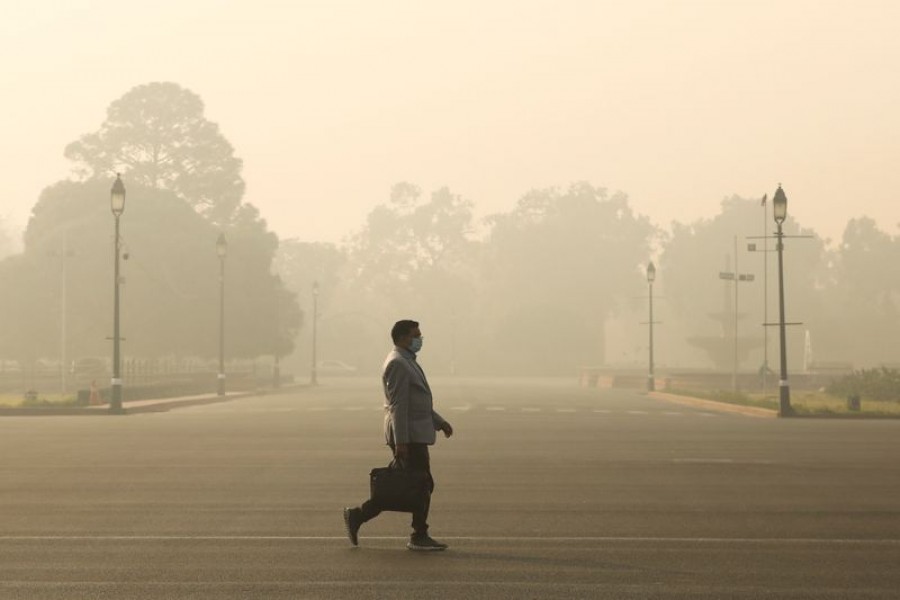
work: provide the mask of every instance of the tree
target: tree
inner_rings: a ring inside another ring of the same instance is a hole
[[[294,341],[302,323],[303,314],[297,303],[296,294],[288,289],[280,276],[272,271],[279,242],[277,236],[268,230],[266,222],[260,218],[258,210],[251,205],[243,204],[238,210],[231,226],[224,230],[228,244],[226,264],[226,322],[233,325],[227,330],[229,352],[242,357],[252,357],[260,355],[288,354],[293,348]]]
[[[872,219],[864,217],[850,220],[846,227],[836,254],[834,274],[824,295],[828,300],[827,324],[818,339],[817,356],[842,362],[851,362],[855,366],[875,366],[900,363],[900,269],[900,237],[891,235],[879,229]]]
[[[20,304],[1,311],[11,322],[13,335],[11,352],[24,341],[37,357],[59,355],[61,314],[65,311],[71,356],[93,356],[106,354],[112,323],[112,218],[109,207],[109,180],[82,183],[61,182],[44,190],[34,208],[24,238],[24,253],[15,260],[2,263],[19,298],[11,300]],[[195,244],[211,234],[211,227],[183,202],[168,193],[144,189],[129,184],[127,211],[123,218],[122,239],[129,258],[123,261],[123,330],[128,340],[124,350],[132,355],[153,356],[168,352],[196,352],[193,342],[208,338],[204,326],[214,325],[206,319],[196,319],[191,306],[201,298],[210,298],[215,288],[196,277],[202,257]],[[167,233],[166,244],[157,243],[160,230]],[[214,273],[214,258],[209,258],[209,270]],[[64,287],[66,302],[62,303]]]
[[[642,273],[656,231],[646,218],[633,214],[624,193],[609,195],[605,189],[582,182],[574,184],[564,191],[555,188],[532,191],[523,197],[512,212],[493,216],[489,221],[492,228],[486,244],[487,259],[482,299],[488,318],[483,330],[493,333],[483,346],[495,349],[495,358],[508,369],[521,372],[572,373],[578,366],[603,364],[605,343],[604,326],[606,320],[624,299],[639,293]]]
[[[304,242],[297,239],[288,239],[280,242],[273,267],[283,281],[286,288],[305,309],[302,322],[302,340],[298,336],[301,330],[295,330],[292,345],[296,350],[290,360],[292,368],[298,372],[306,372],[310,364],[312,339],[311,322],[314,284],[318,289],[319,320],[324,322],[317,341],[322,356],[331,356],[360,365],[356,355],[347,357],[346,339],[356,340],[367,337],[355,314],[334,313],[341,304],[339,296],[347,257],[342,249],[331,243]],[[352,346],[355,354],[357,345],[356,341]]]
[[[65,181],[45,189],[34,208],[25,236],[25,252],[0,263],[0,277],[13,292],[0,298],[4,353],[9,356],[54,357],[60,353],[60,327],[62,311],[66,310],[69,357],[108,355],[112,321],[113,220],[109,209],[109,181],[93,180],[84,183]],[[122,320],[123,350],[127,356],[145,358],[179,355],[215,357],[218,349],[218,261],[214,246],[220,230],[197,214],[189,205],[169,192],[126,182],[129,197],[122,219]],[[293,298],[268,271],[277,241],[269,232],[250,206],[226,233],[230,240],[227,261],[227,338],[228,357],[253,357],[289,349],[276,328],[260,326],[277,305],[280,309],[282,330],[289,341],[299,324],[299,311]],[[61,270],[61,259],[66,261],[66,271]]]
[[[245,185],[240,173],[243,162],[235,156],[231,145],[220,132],[218,126],[204,117],[204,106],[200,97],[174,83],[162,82],[137,86],[109,106],[106,119],[98,132],[85,135],[65,148],[65,156],[77,163],[76,172],[83,179],[106,178],[122,170],[130,183],[153,189],[168,190],[187,202],[213,223],[226,224],[234,216],[243,196]]]
[[[387,296],[394,305],[408,298],[413,291],[410,286],[416,276],[436,268],[448,269],[470,243],[472,216],[472,203],[450,192],[446,187],[433,192],[428,202],[423,202],[421,188],[412,184],[404,182],[393,185],[389,202],[378,206],[369,214],[365,227],[352,238],[350,249],[354,274],[362,286]]]
[[[406,182],[393,185],[389,201],[376,207],[368,216],[365,226],[351,239],[343,286],[337,295],[333,309],[342,314],[353,315],[357,333],[370,332],[365,342],[374,357],[382,352],[390,325],[400,317],[420,319],[434,345],[429,344],[431,364],[439,370],[453,370],[455,361],[453,336],[456,322],[469,313],[474,297],[475,260],[480,245],[472,239],[472,203],[444,187],[424,198],[418,186]]]
[[[679,353],[683,356],[694,354],[698,362],[704,359],[723,371],[731,371],[734,360],[734,290],[732,281],[719,279],[719,273],[737,271],[754,277],[754,282],[737,284],[740,304],[738,343],[741,367],[755,370],[763,364],[764,289],[768,270],[768,321],[778,322],[777,260],[774,240],[768,240],[766,253],[748,251],[748,242],[756,244],[760,251],[766,247],[761,239],[750,239],[763,234],[763,218],[771,237],[774,227],[770,206],[761,206],[760,201],[733,196],[722,200],[719,215],[687,224],[675,223],[660,258],[659,271],[665,291],[666,303],[679,318],[667,325],[666,331],[673,336],[680,323],[684,344]],[[789,216],[782,227],[786,236],[811,235],[812,239],[786,239],[784,255],[787,321],[801,321],[812,330],[812,338],[818,337],[823,307],[821,293],[828,281],[828,257],[824,242]],[[790,364],[799,364],[803,356],[804,329],[793,327],[789,331]],[[769,367],[777,363],[777,328],[769,331]],[[735,239],[738,253],[735,258]],[[699,347],[706,355],[697,352]]]
[[[293,238],[280,241],[276,256],[274,267],[284,281],[286,286],[297,294],[309,295],[314,283],[318,283],[321,294],[328,295],[337,286],[341,270],[345,265],[347,258],[346,253],[334,243],[306,242]]]
[[[15,253],[18,249],[18,245],[13,232],[12,232],[8,223],[5,219],[0,218],[0,260]]]

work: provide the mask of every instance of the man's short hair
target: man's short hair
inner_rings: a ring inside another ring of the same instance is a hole
[[[406,336],[420,325],[418,322],[411,320],[400,320],[395,323],[391,330],[391,336],[394,343],[397,343],[402,338]]]

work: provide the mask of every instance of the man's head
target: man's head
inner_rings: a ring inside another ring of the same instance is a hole
[[[393,325],[391,332],[391,336],[395,345],[402,348],[409,349],[413,343],[413,339],[417,338],[421,338],[421,333],[418,322],[411,320],[400,320]]]

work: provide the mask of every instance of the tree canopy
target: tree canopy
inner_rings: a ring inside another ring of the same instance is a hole
[[[771,237],[774,229],[771,205],[758,200],[733,196],[722,200],[719,214],[687,224],[676,223],[660,257],[659,271],[667,305],[677,319],[667,321],[666,331],[680,336],[684,340],[682,356],[697,355],[689,360],[704,361],[726,372],[733,368],[735,340],[734,333],[734,286],[738,284],[738,343],[740,368],[755,370],[762,366],[765,357],[763,321],[776,322],[778,317],[777,261],[775,240],[763,238],[764,233]],[[810,239],[786,239],[785,254],[787,321],[802,321],[807,329],[820,323],[823,299],[820,293],[828,277],[825,242],[803,228],[789,215],[782,228],[787,236],[810,235]],[[798,364],[803,356],[804,329],[793,327],[790,331],[791,364]],[[769,367],[774,363],[777,329],[769,330]],[[752,276],[754,281],[720,280],[720,273],[735,273]],[[756,252],[748,251],[748,243],[756,244]]]
[[[900,364],[900,237],[880,230],[872,219],[864,217],[851,220],[847,225],[841,241],[832,258],[831,275],[823,294],[827,299],[827,312],[823,317],[820,332],[814,339],[814,347],[823,358],[853,363],[858,366],[893,365]]]
[[[512,212],[493,216],[489,221],[492,227],[486,248],[485,299],[493,316],[491,345],[501,351],[503,360],[549,371],[570,372],[579,365],[603,364],[605,346],[604,323],[620,303],[640,290],[641,268],[646,262],[656,230],[645,217],[634,214],[624,193],[609,194],[606,189],[579,182],[564,190],[554,189],[534,190],[521,198]]]
[[[725,198],[718,215],[690,223],[675,223],[668,237],[631,209],[627,196],[585,183],[528,191],[511,210],[486,218],[483,236],[476,236],[472,202],[443,187],[426,194],[415,183],[399,182],[368,215],[364,225],[343,246],[291,240],[281,246],[255,207],[243,201],[242,163],[216,124],[206,118],[201,97],[173,82],[138,85],[111,104],[99,129],[67,145],[64,155],[74,162],[78,180],[61,182],[44,189],[24,236],[24,253],[0,260],[0,281],[9,292],[0,299],[0,353],[13,357],[53,356],[58,349],[60,323],[67,314],[71,355],[104,355],[110,332],[112,235],[108,201],[110,181],[120,171],[128,189],[128,208],[121,221],[128,260],[123,266],[123,323],[127,354],[149,356],[176,353],[210,356],[215,353],[218,267],[213,245],[220,232],[228,237],[226,318],[229,356],[287,355],[292,349],[312,302],[312,282],[318,282],[319,340],[327,357],[377,369],[390,325],[396,318],[421,318],[429,339],[429,358],[448,370],[524,373],[571,373],[576,366],[605,364],[608,339],[633,345],[638,319],[626,310],[646,294],[645,264],[661,249],[657,268],[665,306],[672,308],[665,332],[685,349],[690,338],[726,338],[731,292],[716,276],[723,270],[755,275],[755,283],[741,291],[742,337],[761,338],[760,323],[774,320],[776,292],[774,241],[763,255],[746,253],[747,238],[772,232],[771,215],[759,211],[759,200]],[[788,319],[805,323],[791,332],[791,363],[798,363],[804,328],[811,333],[817,359],[844,359],[869,365],[900,360],[899,237],[882,231],[869,218],[850,221],[839,247],[833,248],[789,217],[783,226],[787,236],[810,236],[812,240],[786,240],[785,264]],[[606,329],[622,313],[631,324],[618,335]],[[0,226],[0,258],[13,246]],[[767,291],[761,290],[765,272],[771,275]]]
[[[106,118],[97,132],[84,135],[66,147],[64,156],[76,162],[75,172],[83,179],[107,178],[121,170],[131,183],[154,189],[167,190],[189,203],[195,210],[215,223],[226,224],[238,210],[245,187],[241,174],[242,163],[216,124],[205,118],[203,102],[199,96],[175,83],[159,82],[137,86],[109,106]]]
[[[388,200],[376,206],[369,214],[365,224],[351,239],[346,249],[347,257],[341,284],[335,291],[330,309],[354,330],[357,337],[364,336],[377,363],[391,324],[402,315],[417,315],[437,339],[446,336],[448,344],[435,344],[432,351],[436,361],[447,366],[453,359],[449,341],[455,315],[468,313],[466,305],[473,301],[473,267],[478,245],[472,238],[472,203],[444,186],[426,196],[418,186],[404,181],[393,186]]]
[[[5,355],[19,358],[56,357],[59,353],[62,312],[66,311],[68,355],[73,356],[108,355],[108,338],[111,333],[113,234],[109,203],[109,181],[94,180],[87,182],[61,182],[46,189],[35,207],[25,235],[25,253],[0,263],[0,276],[14,292],[0,298],[0,317],[3,321],[0,348]],[[122,326],[125,355],[146,358],[174,355],[214,357],[217,352],[218,267],[215,243],[220,231],[174,194],[128,182],[126,209],[122,216]],[[229,250],[226,265],[226,330],[229,357],[253,357],[264,354],[287,354],[301,322],[296,300],[269,270],[276,240],[269,234],[270,245],[260,245],[259,219],[252,215],[228,230]]]
[[[240,201],[245,187],[240,175],[241,163],[215,124],[203,117],[203,103],[197,95],[172,83],[153,83],[136,87],[111,104],[100,130],[67,146],[65,155],[75,161],[80,180],[59,182],[44,189],[35,205],[25,234],[23,252],[0,261],[0,279],[9,293],[0,298],[0,356],[28,361],[66,356],[70,358],[108,355],[112,323],[114,252],[110,191],[115,172],[122,171],[127,191],[126,209],[121,216],[120,274],[123,356],[144,359],[176,356],[213,358],[218,352],[219,266],[215,240],[224,233],[229,246],[225,266],[225,326],[227,358],[253,358],[263,355],[285,356],[291,352],[303,318],[296,297],[271,270],[279,241],[254,206]]]

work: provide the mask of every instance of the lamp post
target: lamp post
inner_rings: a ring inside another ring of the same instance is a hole
[[[766,216],[766,211],[767,195],[764,195],[761,204],[763,211],[763,273],[764,277],[763,282],[763,296],[764,300],[763,305],[763,322],[768,324],[768,265],[769,261],[768,252],[768,222]],[[762,372],[762,382],[763,398],[767,396],[769,364],[768,363],[768,327],[764,325],[763,328],[764,336],[764,340]]]
[[[653,334],[653,284],[656,274],[656,268],[652,261],[648,264],[646,272],[649,292],[649,366],[647,386],[648,391],[655,391],[654,363]]]
[[[220,262],[219,285],[220,298],[219,325],[219,361],[217,393],[220,397],[225,395],[225,344],[224,340],[225,336],[225,259],[227,252],[227,242],[223,232],[219,234],[216,244],[216,252]]]
[[[319,292],[319,285],[317,281],[315,281],[312,288],[313,304],[312,356],[311,369],[311,377],[310,381],[311,385],[318,385],[317,376],[317,322],[318,318],[317,313],[317,303]]]
[[[67,300],[67,260],[71,255],[68,249],[67,237],[68,230],[64,228],[63,233],[61,260],[60,310],[60,332],[61,336],[60,343],[60,361],[61,393],[64,397],[67,393],[67,320],[67,311],[68,307]]]
[[[780,185],[775,193],[773,201],[773,213],[777,228],[776,236],[777,240],[779,292],[779,315],[780,349],[779,416],[788,416],[792,414],[787,368],[785,314],[783,260],[783,236],[782,225],[786,218],[786,212],[787,198]]]
[[[275,325],[274,348],[273,380],[272,384],[274,389],[280,389],[280,336],[281,332],[280,317],[280,284],[281,280],[278,278],[279,285],[276,289],[276,294],[274,306],[275,317],[274,319]]]
[[[114,247],[114,306],[113,329],[113,358],[111,388],[111,397],[109,409],[110,413],[119,414],[123,413],[122,402],[122,381],[120,373],[120,263],[120,218],[124,211],[126,190],[118,172],[116,178],[111,189],[111,209],[115,222]]]

